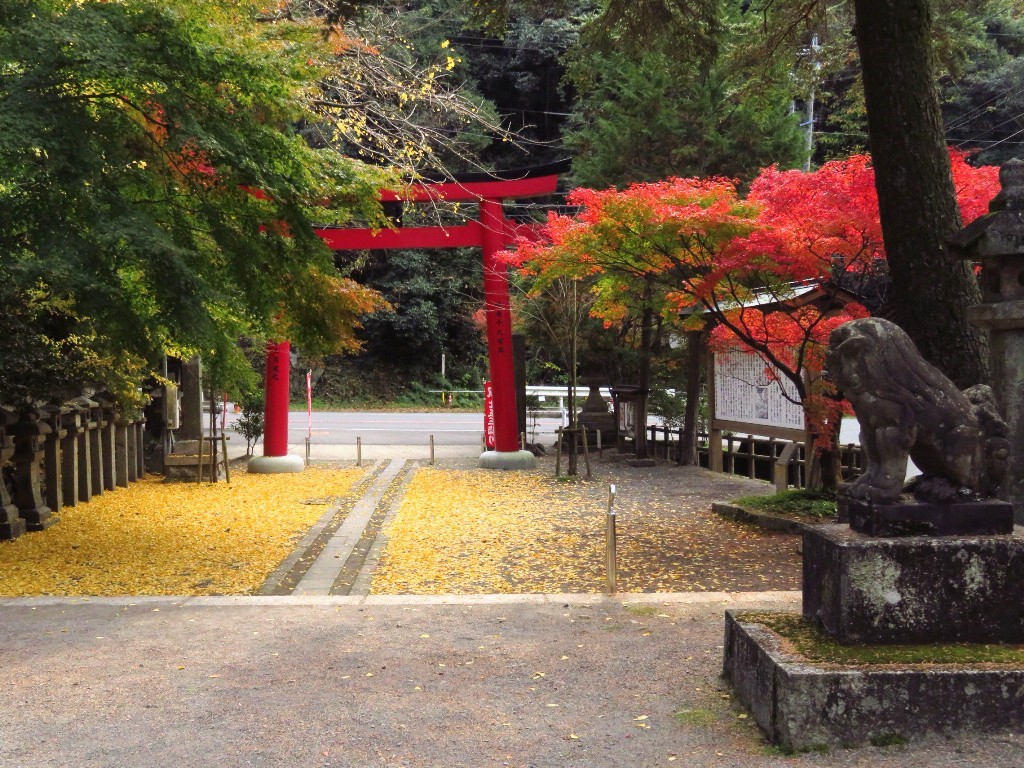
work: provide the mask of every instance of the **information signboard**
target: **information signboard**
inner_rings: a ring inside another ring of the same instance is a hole
[[[771,367],[757,355],[740,352],[714,354],[714,422],[729,422],[721,428],[735,429],[737,425],[745,425],[743,429],[752,430],[759,426],[766,428],[763,433],[771,436],[781,431],[804,430],[804,413],[795,388],[790,380],[781,375],[773,375]]]

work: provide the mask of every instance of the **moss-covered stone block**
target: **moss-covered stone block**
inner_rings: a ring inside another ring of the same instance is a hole
[[[1012,534],[996,536],[950,537],[923,536],[891,538],[870,537],[841,524],[806,526],[803,536],[803,614],[841,643],[987,642],[1024,643],[1024,528],[1016,527]]]
[[[731,683],[738,698],[772,742],[793,750],[810,750],[825,746],[850,746],[868,743],[889,743],[929,733],[948,734],[965,731],[998,732],[1019,731],[1024,725],[1024,668],[999,667],[990,664],[942,666],[897,664],[850,668],[833,662],[812,662],[787,648],[782,638],[764,625],[730,612],[726,614],[723,673]]]

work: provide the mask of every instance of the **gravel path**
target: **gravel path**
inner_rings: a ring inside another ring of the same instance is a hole
[[[764,766],[869,766],[873,767],[1024,766],[1024,739],[1020,734],[956,738],[928,736],[907,745],[785,756],[767,748],[755,727],[736,709],[719,679],[723,610],[729,606],[796,605],[793,595],[639,596],[623,602],[589,597],[478,598],[465,603],[418,598],[217,598],[68,601],[23,599],[0,601],[0,684],[6,703],[0,735],[0,766],[102,768],[289,766],[527,767],[702,766],[757,768]]]

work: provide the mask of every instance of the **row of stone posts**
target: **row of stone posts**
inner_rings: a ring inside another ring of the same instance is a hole
[[[12,465],[11,490],[5,482],[0,482],[0,539],[13,539],[25,532],[43,530],[56,522],[63,507],[88,501],[94,496],[126,486],[144,475],[143,436],[144,421],[141,417],[127,418],[117,413],[113,403],[100,397],[93,399],[79,397],[60,406],[49,406],[18,412],[0,407],[0,466]]]

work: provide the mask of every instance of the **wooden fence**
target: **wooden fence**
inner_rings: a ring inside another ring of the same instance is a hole
[[[770,438],[751,436],[724,435],[722,444],[724,472],[774,482],[779,490],[789,487],[804,487],[806,478],[806,461],[804,444]],[[682,429],[651,425],[648,429],[648,449],[651,456],[669,461],[678,461],[680,454],[679,448],[682,438]],[[860,446],[854,443],[840,447],[842,471],[844,480],[851,480],[863,473],[863,458]],[[699,433],[698,438],[698,457],[701,466],[709,467],[709,442],[707,433]]]

